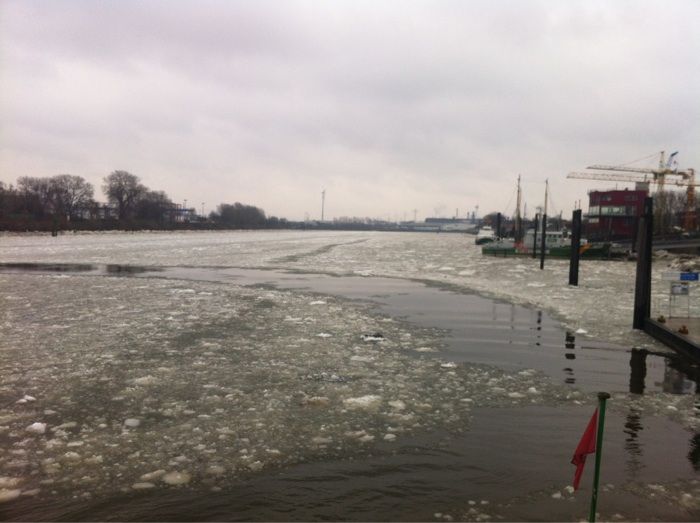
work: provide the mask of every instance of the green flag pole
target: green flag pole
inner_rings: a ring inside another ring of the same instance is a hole
[[[606,400],[610,398],[610,394],[603,392],[599,392],[598,397],[599,403],[596,445],[594,478],[589,519],[591,523],[595,522],[599,480],[603,441],[604,425],[606,404]]]

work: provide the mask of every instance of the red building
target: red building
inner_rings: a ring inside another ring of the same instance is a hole
[[[626,190],[598,191],[590,191],[589,196],[589,208],[584,233],[586,238],[592,241],[634,239],[639,216],[643,213],[644,199],[649,193],[645,190]]]

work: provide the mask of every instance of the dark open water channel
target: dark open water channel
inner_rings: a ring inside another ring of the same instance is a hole
[[[0,507],[0,515],[6,519],[51,520],[434,520],[436,511],[458,519],[471,509],[471,520],[484,513],[494,520],[578,520],[586,516],[590,487],[585,486],[581,495],[556,497],[556,492],[572,482],[573,468],[568,461],[593,409],[568,407],[488,408],[475,408],[469,430],[462,435],[426,434],[405,440],[364,459],[302,464],[281,471],[262,473],[223,492],[188,490],[119,494],[108,499],[86,502],[58,501],[48,505],[26,498]],[[12,266],[0,267],[0,271],[41,271],[70,270],[92,275],[103,274],[226,282],[303,290],[372,302],[380,313],[449,332],[440,359],[496,366],[510,371],[531,368],[542,371],[558,382],[593,395],[597,391],[640,394],[659,391],[677,394],[696,394],[697,367],[670,353],[650,353],[597,342],[565,330],[544,312],[400,279],[332,276],[240,269],[172,268],[150,269],[116,266]],[[611,409],[607,419],[602,484],[611,484],[610,491],[602,493],[598,508],[605,519],[619,513],[627,519],[656,520],[698,520],[700,513],[629,494],[620,487],[627,482],[666,483],[696,480],[700,466],[700,437],[661,416]]]

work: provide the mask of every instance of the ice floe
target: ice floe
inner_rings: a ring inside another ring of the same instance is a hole
[[[182,471],[173,471],[165,474],[160,478],[163,482],[169,485],[183,485],[189,483],[191,479],[191,477],[189,473]]]
[[[376,315],[368,306],[303,292],[251,289],[230,285],[84,276],[36,281],[34,276],[0,274],[2,294],[18,297],[3,304],[6,328],[0,341],[7,380],[1,386],[8,403],[0,411],[0,433],[11,451],[0,454],[0,476],[21,481],[0,487],[9,502],[30,492],[40,497],[109,493],[134,489],[183,485],[210,490],[226,487],[242,476],[319,459],[377,452],[376,448],[419,431],[468,429],[474,405],[492,407],[591,403],[573,389],[555,384],[533,369],[509,372],[486,366],[442,363],[431,354],[440,346],[439,334]],[[351,273],[438,281],[460,290],[473,290],[522,304],[546,307],[582,334],[624,341],[640,341],[630,329],[625,305],[632,302],[628,282],[632,272],[626,264],[583,264],[581,289],[567,289],[567,266],[553,259],[542,273],[526,260],[482,259],[479,252],[458,237],[396,235],[371,237],[364,243],[284,262],[284,267],[342,275]],[[207,236],[211,246],[177,263],[210,266],[235,264],[252,267],[280,266],[280,256],[312,251],[308,244],[282,248],[277,242],[251,240],[244,252],[234,251],[229,242]],[[610,409],[626,415],[629,410],[671,419],[690,429],[699,428],[691,397],[677,400],[670,394],[650,394],[638,399],[624,393],[610,402]],[[96,235],[79,250],[60,249],[51,254],[66,260],[108,256],[118,263],[172,264],[168,251],[150,244],[116,249]],[[662,490],[641,486],[642,496],[653,493],[683,505],[697,506],[700,493],[681,484]],[[3,249],[3,259],[37,255]],[[487,520],[481,503],[468,518]],[[44,425],[42,433],[25,430],[37,422]],[[621,303],[621,308],[598,307],[600,303]],[[349,265],[350,255],[362,260],[360,265]]]
[[[345,405],[349,408],[354,409],[373,409],[378,407],[382,400],[380,396],[376,395],[367,395],[359,397],[353,398],[348,398],[343,401]]]
[[[30,433],[42,435],[41,434],[45,434],[47,425],[46,423],[39,422],[35,422],[28,426],[27,426],[25,430]]]

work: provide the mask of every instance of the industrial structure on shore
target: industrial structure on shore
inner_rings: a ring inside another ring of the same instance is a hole
[[[656,185],[655,200],[655,233],[660,234],[668,233],[673,226],[677,232],[694,233],[697,228],[697,216],[695,190],[695,170],[691,168],[679,171],[676,160],[677,152],[672,153],[667,159],[664,151],[660,151],[657,168],[645,168],[633,167],[628,164],[614,165],[602,165],[598,164],[587,167],[588,171],[569,173],[566,178],[635,183],[635,190],[589,191],[589,211],[587,215],[586,234],[589,238],[612,240],[627,239],[635,237],[638,220],[642,213],[644,198],[649,195],[652,186]],[[669,194],[665,189],[668,184],[686,188],[682,214],[678,224],[669,223],[671,211]]]

